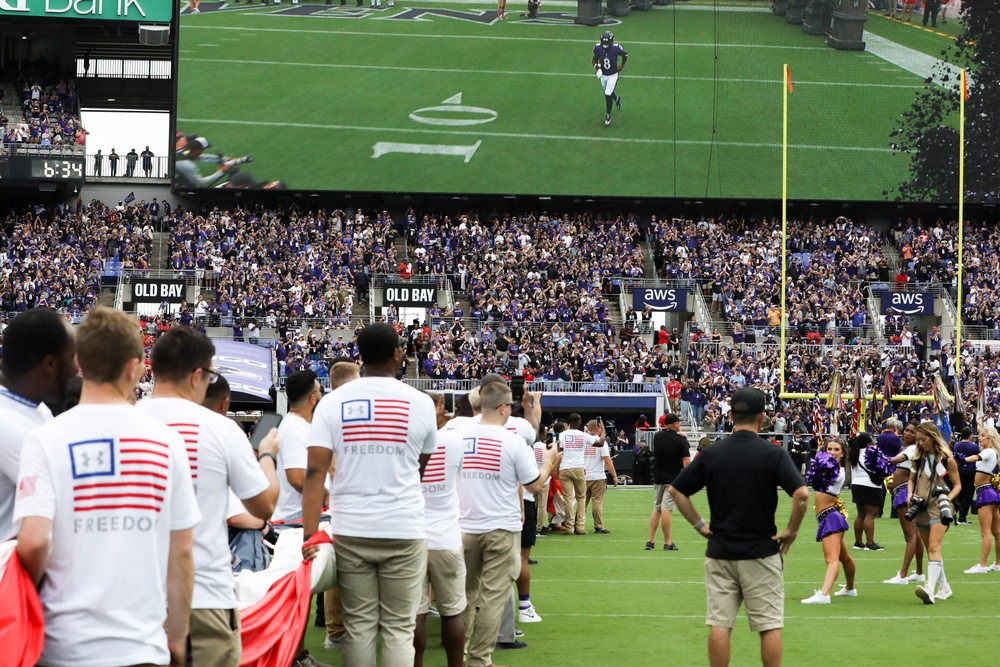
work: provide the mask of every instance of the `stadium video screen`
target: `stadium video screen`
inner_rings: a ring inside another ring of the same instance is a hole
[[[781,197],[784,63],[790,66],[792,91],[788,96],[788,195],[791,199],[956,201],[958,104],[955,38],[966,28],[957,18],[923,30],[919,13],[908,25],[869,11],[862,50],[839,50],[771,11],[771,1],[685,2],[609,18],[599,27],[575,25],[576,1],[544,0],[532,17],[527,4],[508,0],[506,19],[498,18],[496,2],[400,0],[395,6],[313,1],[264,5],[202,0],[197,11],[183,4],[179,42],[176,187],[183,190],[218,187],[387,192],[764,199]],[[602,48],[595,71],[595,47],[608,29],[628,59],[616,82],[604,69],[625,63],[620,51]],[[997,174],[995,151],[978,166],[984,174]],[[914,113],[914,102],[932,106],[937,98],[939,111]]]

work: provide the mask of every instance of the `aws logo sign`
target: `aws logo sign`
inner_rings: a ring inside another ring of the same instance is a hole
[[[883,314],[890,312],[912,315],[934,315],[934,293],[908,292],[883,292],[881,296],[881,306]]]
[[[687,290],[672,288],[644,288],[633,291],[633,306],[636,311],[643,311],[648,304],[654,311],[687,311]]]

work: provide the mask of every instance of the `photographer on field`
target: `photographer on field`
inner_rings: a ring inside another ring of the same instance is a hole
[[[954,519],[953,501],[960,494],[962,487],[957,464],[948,445],[934,423],[925,422],[918,425],[916,439],[917,447],[912,461],[913,473],[908,483],[908,496],[909,508],[904,518],[913,522],[928,553],[927,585],[916,586],[915,593],[925,604],[934,604],[936,599],[946,599],[953,595],[944,572],[941,551],[943,539],[949,525]],[[953,487],[948,489],[943,478],[946,473]]]

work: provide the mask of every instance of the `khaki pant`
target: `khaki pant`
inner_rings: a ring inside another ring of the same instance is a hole
[[[536,507],[536,533],[540,532],[546,523],[549,487],[547,482],[541,490],[534,494]]]
[[[593,502],[592,512],[595,530],[604,528],[603,519],[603,504],[607,486],[606,480],[591,480],[586,482],[586,503]]]
[[[237,609],[192,609],[190,616],[190,627],[189,632],[191,643],[190,655],[192,667],[238,667],[241,655],[240,617]]]
[[[371,667],[376,664],[376,641],[380,629],[383,641],[381,664],[385,667],[412,667],[414,656],[413,641],[417,608],[426,571],[426,540],[382,539],[334,535],[334,542],[345,629],[343,654],[345,667]]]
[[[586,484],[584,467],[565,470],[561,470],[559,476],[565,508],[566,516],[564,523],[567,533],[579,532],[585,533],[586,499]],[[575,521],[572,511],[574,501],[576,502],[575,515]]]
[[[339,586],[324,592],[324,608],[326,632],[327,638],[339,638],[345,633],[342,604]]]
[[[519,533],[502,530],[495,530],[482,534],[463,534],[463,545],[466,567],[466,596],[468,603],[464,616],[466,631],[467,667],[485,667],[492,664],[492,652],[497,641],[505,600],[510,594],[512,584],[520,572]]]

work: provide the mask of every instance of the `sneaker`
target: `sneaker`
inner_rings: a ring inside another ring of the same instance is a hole
[[[956,525],[972,525],[970,521],[964,520],[957,520],[959,521],[955,521]]]
[[[946,600],[952,596],[953,592],[950,586],[945,585],[944,587],[940,587],[935,599],[942,600]]]
[[[881,551],[885,548],[873,542],[874,543],[869,543],[864,546],[865,550],[870,551]]]
[[[604,528],[597,528],[594,530],[595,534],[609,534],[612,532],[611,531]]]
[[[621,101],[622,99],[620,95],[616,97],[616,107],[619,111],[621,108]]]
[[[521,630],[517,628],[515,628],[514,632],[515,638],[519,638],[524,636],[524,632]]]
[[[855,542],[853,546],[853,549],[858,550],[863,550],[865,549],[865,545],[863,543],[859,542]]]
[[[344,636],[342,635],[337,637],[326,637],[324,644],[324,649],[329,650],[341,650],[343,646],[344,640]]]
[[[330,665],[318,662],[311,654],[306,653],[306,655],[302,658],[294,661],[292,667],[333,667]]]
[[[903,585],[907,585],[911,580],[907,577],[903,577],[898,571],[895,576],[889,579],[883,581],[884,584]]]
[[[964,574],[984,574],[989,572],[991,570],[987,567],[977,563],[968,569],[964,570]]]
[[[436,608],[431,606],[427,609],[426,614],[427,616],[436,617],[440,617],[440,613],[439,612]]]
[[[916,596],[922,600],[924,604],[929,605],[933,605],[935,602],[934,596],[923,586],[917,586],[915,589]]]
[[[1000,571],[1000,564],[996,563],[994,563],[987,567],[988,571],[992,572],[996,572]]]
[[[496,649],[499,650],[522,649],[527,647],[527,642],[516,640],[512,642],[497,642],[495,646]]]
[[[915,572],[907,577],[908,582],[921,583],[926,583],[926,576],[923,574],[919,574]]]
[[[645,550],[651,550],[655,549],[655,545],[654,542],[649,541],[651,542],[646,542],[645,546]]]
[[[542,618],[536,613],[533,606],[530,605],[526,608],[519,608],[518,613],[518,622],[523,623],[534,623],[541,622]]]
[[[834,596],[841,597],[857,597],[858,595],[857,589],[850,589],[846,588],[846,585],[841,585],[841,589],[833,593]]]
[[[664,544],[663,549],[665,551],[679,551],[679,548],[673,543],[669,543],[671,544]]]
[[[537,565],[538,563],[538,561],[534,559],[529,558],[528,560],[528,564],[531,565]]]
[[[822,594],[818,589],[811,597],[801,600],[802,604],[831,604],[830,596]]]
[[[609,126],[611,122],[611,118],[610,114],[608,115],[606,115],[605,122],[604,121],[605,126]]]

